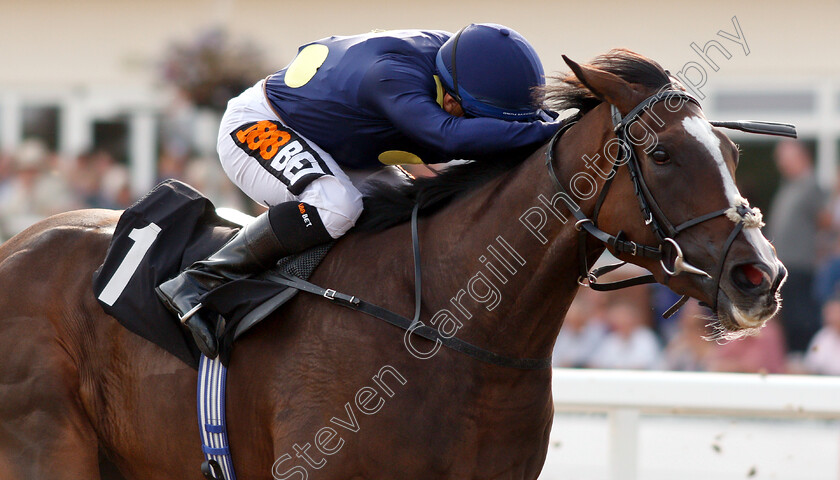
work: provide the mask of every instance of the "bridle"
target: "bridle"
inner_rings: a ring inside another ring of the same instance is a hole
[[[641,284],[656,283],[655,277],[650,274],[610,283],[598,283],[599,277],[626,264],[624,261],[590,270],[587,259],[586,236],[590,235],[613,249],[616,253],[658,260],[666,276],[665,285],[670,278],[684,273],[705,276],[715,282],[715,292],[719,291],[721,278],[728,253],[735,239],[744,228],[757,228],[761,226],[761,213],[756,209],[750,207],[746,200],[739,198],[737,204],[696,217],[675,225],[668,219],[651,193],[642,173],[638,157],[628,136],[629,127],[655,104],[662,101],[670,103],[677,99],[679,105],[674,112],[688,102],[701,106],[694,97],[681,90],[668,89],[660,91],[646,98],[623,117],[614,105],[610,105],[613,126],[618,148],[618,153],[596,202],[592,217],[587,217],[578,206],[569,206],[576,220],[575,227],[579,234],[579,285],[601,291],[615,290]],[[597,222],[600,210],[618,169],[626,163],[634,188],[634,192],[646,223],[652,231],[658,242],[657,246],[645,245],[629,240],[623,230],[613,235],[598,228]],[[679,234],[695,226],[724,215],[736,224],[724,244],[713,275],[688,263],[676,239]],[[714,126],[739,130],[752,133],[796,137],[795,125],[771,122],[740,121],[736,122],[709,122]],[[572,198],[559,180],[554,167],[554,147],[565,132],[581,118],[577,115],[568,119],[549,142],[546,153],[546,163],[550,177],[557,191],[568,199]],[[664,313],[665,318],[670,317],[689,299],[688,295],[683,297]],[[717,293],[711,309],[717,311]]]

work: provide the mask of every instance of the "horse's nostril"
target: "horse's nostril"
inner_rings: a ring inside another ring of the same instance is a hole
[[[754,264],[744,264],[735,267],[732,272],[732,279],[736,286],[741,290],[753,292],[770,286],[771,280],[769,274]]]
[[[747,279],[752,285],[757,286],[761,284],[764,279],[763,273],[757,268],[751,265],[744,265],[742,269]]]

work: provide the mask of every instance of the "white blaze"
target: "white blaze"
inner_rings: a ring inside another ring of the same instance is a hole
[[[718,166],[722,180],[725,194],[730,205],[734,206],[738,205],[741,198],[737,187],[725,163],[721,149],[720,140],[712,131],[712,126],[705,120],[699,117],[691,116],[683,119],[682,123],[686,131],[705,147],[713,157]]]
[[[696,116],[683,118],[682,123],[686,131],[705,147],[714,159],[718,167],[724,187],[724,192],[731,207],[735,208],[741,205],[748,206],[747,201],[742,198],[731,174],[725,163],[722,152],[720,139],[713,133],[711,124],[704,119]],[[734,222],[745,221],[745,227],[742,232],[749,243],[757,252],[767,251],[769,244],[759,230],[762,225],[760,214],[757,210],[753,217],[749,218],[741,217],[739,213],[737,218],[729,218]],[[745,335],[753,335],[757,333],[757,328],[762,326],[766,320],[757,317],[750,312],[746,312],[733,305],[733,315],[736,323],[748,329],[729,338],[735,339]],[[754,224],[747,225],[748,220]]]

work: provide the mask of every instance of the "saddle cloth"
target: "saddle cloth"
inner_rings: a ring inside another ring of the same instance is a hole
[[[189,185],[176,180],[165,180],[129,208],[120,217],[103,263],[93,276],[93,291],[104,310],[130,331],[154,343],[194,368],[198,368],[199,353],[189,333],[174,315],[164,307],[153,290],[156,286],[173,277],[196,261],[203,259],[215,252],[242,227],[220,217],[211,201]],[[271,276],[294,276],[307,279],[330,249],[330,243],[281,260],[274,269],[261,275],[228,283],[207,293],[201,300],[208,314],[219,314],[220,357],[224,365],[228,364],[234,340],[295,295],[299,291],[271,281]]]

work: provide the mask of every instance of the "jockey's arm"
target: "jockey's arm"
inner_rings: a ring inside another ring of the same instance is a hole
[[[493,118],[466,118],[453,116],[442,109],[429,90],[429,79],[425,79],[419,69],[403,60],[391,57],[380,60],[369,70],[363,83],[362,95],[369,104],[390,120],[403,133],[425,147],[437,151],[451,158],[479,159],[528,146],[536,147],[547,141],[559,128],[559,122],[522,122],[506,121]]]

